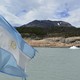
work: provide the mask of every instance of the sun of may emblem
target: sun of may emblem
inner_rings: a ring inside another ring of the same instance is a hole
[[[15,41],[11,41],[11,45],[10,46],[14,49],[16,49],[16,42]]]

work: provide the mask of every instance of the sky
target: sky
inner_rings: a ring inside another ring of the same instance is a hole
[[[18,26],[26,24],[32,21],[37,19],[38,20],[46,20],[61,21],[65,21],[71,23],[73,26],[80,27],[80,0],[0,0],[0,15],[4,16],[8,21],[8,22],[14,26]]]

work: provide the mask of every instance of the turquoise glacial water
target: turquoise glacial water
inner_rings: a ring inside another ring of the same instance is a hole
[[[28,75],[27,80],[80,80],[80,49],[73,50],[66,48],[36,48],[38,52],[35,57],[35,58],[30,61],[27,67],[27,73]],[[0,80],[21,80],[21,78],[19,78],[3,74],[4,73],[0,73]]]

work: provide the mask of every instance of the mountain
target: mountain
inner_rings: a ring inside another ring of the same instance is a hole
[[[23,26],[26,27],[37,27],[46,28],[58,26],[59,27],[73,27],[70,23],[62,21],[57,21],[45,20],[35,20],[31,22],[22,26],[23,28]]]
[[[21,33],[22,37],[26,37],[35,38],[37,37],[39,39],[46,37],[69,37],[80,36],[80,28],[76,28],[76,27],[71,25],[70,23],[62,21],[57,21],[43,20],[35,20],[31,22],[20,27],[16,27],[17,30]]]

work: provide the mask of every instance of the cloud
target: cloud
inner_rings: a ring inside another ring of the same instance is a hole
[[[22,25],[27,23],[33,20],[38,19],[42,20],[44,19],[59,20],[63,20],[69,22],[74,25],[76,26],[80,26],[80,22],[79,24],[80,19],[79,15],[80,9],[80,5],[79,0],[74,1],[76,0],[0,0],[0,14],[4,16],[12,25]]]
[[[70,17],[65,18],[62,20],[64,20],[71,23],[76,26],[79,27],[80,27],[80,19],[79,15],[80,17],[79,11],[80,13],[80,8],[79,8],[77,9],[76,9],[70,12]]]

